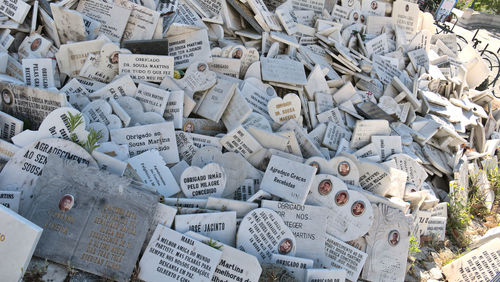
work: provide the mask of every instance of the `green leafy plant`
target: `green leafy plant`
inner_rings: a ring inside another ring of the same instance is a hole
[[[79,125],[83,124],[83,117],[81,113],[74,115],[70,112],[67,112],[67,117],[69,126],[70,136],[71,140],[76,143],[78,139],[75,133],[74,132]]]
[[[103,137],[101,131],[97,131],[93,129],[90,129],[89,134],[87,138],[86,142],[79,144],[83,147],[90,153],[100,145],[96,143]]]
[[[223,245],[217,245],[217,242],[213,240],[212,239],[211,237],[207,242],[207,240],[202,242],[210,246],[211,247],[219,250]]]
[[[450,199],[450,203],[448,203],[448,217],[446,229],[449,236],[456,243],[461,247],[466,246],[470,240],[469,236],[466,235],[465,232],[472,218],[470,211],[471,205],[467,203],[464,188],[455,184],[450,187],[450,191],[449,195]]]
[[[494,191],[495,193],[495,197],[498,201],[500,198],[500,172],[498,168],[498,164],[494,169],[488,171],[488,180],[490,181],[491,187]]]
[[[70,133],[70,139],[81,146],[90,153],[100,145],[96,143],[103,137],[101,130],[97,131],[94,129],[90,129],[89,133],[85,142],[78,142],[78,137],[74,132],[78,127],[78,126],[82,125],[84,121],[83,117],[81,113],[74,115],[70,112],[67,112],[67,116],[69,129]]]
[[[485,207],[486,200],[479,190],[479,188],[477,185],[473,185],[472,187],[471,185],[471,192],[469,195],[469,202],[471,217],[474,218],[484,219],[485,216],[489,214],[489,212],[486,206]]]
[[[418,239],[414,236],[411,236],[410,238],[410,242],[408,254],[409,256],[413,256],[418,253],[422,251],[421,250],[419,247],[419,243]]]
[[[496,0],[475,0],[477,1],[471,0],[458,0],[456,4],[456,8],[463,10],[467,8],[473,8],[476,11],[485,12],[494,14],[499,15],[500,13],[500,1]],[[472,7],[472,6],[473,1],[474,2],[474,6]]]

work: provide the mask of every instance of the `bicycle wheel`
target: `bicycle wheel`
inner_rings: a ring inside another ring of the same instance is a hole
[[[483,60],[491,71],[489,76],[488,77],[488,82],[489,80],[488,86],[492,85],[494,86],[498,79],[500,74],[500,60],[496,54],[491,51],[487,50],[484,50],[483,54],[481,56]]]
[[[468,41],[463,37],[457,34],[456,35],[457,40],[456,40],[458,48],[458,51],[462,51],[462,46],[464,46],[468,44]]]

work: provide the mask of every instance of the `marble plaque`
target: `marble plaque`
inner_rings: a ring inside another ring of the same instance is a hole
[[[402,153],[402,149],[401,136],[372,136],[370,141],[374,144],[378,151],[378,153],[382,159],[383,160],[392,155]]]
[[[363,267],[367,258],[367,254],[350,245],[339,240],[333,236],[327,234],[326,236],[325,247],[323,255],[321,258],[321,266],[329,269],[334,268],[338,269],[338,268],[346,270],[346,278],[352,281],[357,281]]]
[[[327,94],[319,92],[315,92],[314,97],[315,108],[318,114],[319,115],[325,112],[333,109],[333,98],[331,94]],[[318,119],[319,122],[327,122],[324,120],[322,121]],[[337,110],[338,112],[338,107]]]
[[[369,231],[365,237],[367,245],[366,252],[368,255],[362,274],[361,278],[376,281],[403,281],[406,274],[406,268],[410,236],[410,227],[407,219],[401,210],[389,207],[381,203],[373,204],[374,217],[374,221]]]
[[[237,78],[239,77],[241,65],[242,61],[239,59],[228,58],[218,57],[212,57],[212,62],[208,64],[210,70],[220,73],[224,74],[231,77]]]
[[[241,93],[237,88],[234,93],[221,118],[222,121],[227,129],[231,130],[243,123],[250,115],[252,113],[252,109],[247,102]]]
[[[243,157],[248,158],[258,152],[262,147],[254,137],[245,129],[241,125],[228,132],[222,139],[221,137],[220,143],[228,150],[234,152],[240,153]]]
[[[301,116],[300,117],[301,105],[300,98],[295,94],[289,93],[282,98],[276,97],[270,100],[267,105],[269,114],[273,120],[277,123],[282,124],[291,119],[300,120]]]
[[[51,59],[48,58],[44,59],[22,59],[23,72],[24,80],[26,85],[34,87],[43,88],[50,88],[55,87],[54,66],[55,62]]]
[[[121,74],[129,74],[132,79],[153,82],[161,82],[165,76],[169,76],[173,77],[174,65],[174,56],[147,55],[127,54],[118,54],[119,72]]]
[[[255,183],[254,179],[245,179],[244,183],[238,187],[234,194],[234,199],[240,201],[247,201],[251,196],[255,194]]]
[[[333,150],[337,150],[339,144],[341,139],[351,140],[352,133],[346,129],[340,126],[333,122],[329,122],[323,139],[322,142],[323,145]]]
[[[235,245],[236,235],[236,211],[229,211],[227,212],[223,212],[203,213],[179,215],[175,216],[175,230],[179,232],[184,233],[188,231],[192,231],[204,235],[228,245],[233,246]]]
[[[18,23],[23,23],[31,7],[30,5],[23,1],[9,0],[5,0],[0,3],[0,12],[4,14],[13,20]]]
[[[360,120],[362,121],[357,121],[353,132],[350,144],[351,148],[355,149],[360,148],[370,143],[371,136],[376,135],[386,136],[390,135],[391,130],[389,124],[387,120]]]
[[[212,87],[217,83],[217,74],[214,72],[209,70],[206,62],[193,62],[187,69],[183,78],[176,81],[176,84],[182,88],[189,90],[193,92],[201,92],[195,97],[193,93],[189,95],[197,102],[203,99],[203,91],[208,90]]]
[[[155,112],[159,114],[163,115],[167,106],[170,96],[170,92],[164,90],[145,83],[139,83],[135,97],[138,100],[142,103],[145,112]]]
[[[315,12],[315,14],[321,14],[325,5],[326,1],[320,1],[300,0],[292,0],[292,5],[294,10],[311,10]]]
[[[9,55],[7,62],[6,74],[17,79],[21,82],[24,80],[23,71],[22,65],[15,59],[11,56]]]
[[[223,163],[222,157],[223,157],[221,150],[221,149],[211,146],[207,146],[200,148],[195,154],[192,159],[191,165],[194,166],[202,167],[210,163],[214,163],[221,164]]]
[[[297,141],[300,146],[300,149],[303,156],[307,158],[315,156],[323,156],[321,152],[315,144],[313,140],[307,135],[295,120],[290,120],[282,126],[281,126],[279,130],[280,132],[287,131],[292,131],[295,135]]]
[[[85,27],[84,19],[82,14],[74,10],[67,9],[63,6],[57,5],[51,2],[50,7],[52,13],[59,37],[61,43],[65,44],[69,42],[74,42],[83,41],[87,40],[87,33]]]
[[[415,184],[419,189],[427,177],[427,174],[424,168],[413,158],[408,155],[404,154],[394,154],[389,159],[395,160],[396,164],[396,168],[406,172],[407,174],[407,181]]]
[[[313,260],[305,258],[289,256],[285,255],[277,254],[272,254],[270,262],[276,265],[280,266],[284,268],[294,277],[299,281],[303,281],[306,274],[306,269],[312,268],[314,263]]]
[[[385,16],[386,10],[386,2],[374,0],[370,1],[362,1],[361,6],[361,11],[369,15],[381,16]]]
[[[398,0],[393,3],[392,14],[392,20],[394,25],[401,28],[405,33],[407,38],[412,38],[416,34],[418,30],[419,18],[419,12],[420,12],[418,4],[405,1]]]
[[[294,203],[304,204],[315,174],[317,169],[314,167],[300,163],[294,162],[282,157],[276,156],[272,156],[268,165],[261,183],[261,189]]]
[[[281,5],[277,7],[275,11],[277,16],[284,28],[288,35],[292,35],[296,33],[298,31],[297,28],[297,24],[293,17],[292,18],[291,13],[293,8],[291,4],[292,3],[286,3],[286,2]]]
[[[260,114],[255,112],[251,112],[247,119],[245,119],[245,120],[242,124],[243,127],[248,130],[251,127],[258,128],[258,129],[271,132],[272,130],[270,123],[269,125],[269,120],[264,117],[264,116]]]
[[[345,281],[346,277],[346,271],[342,269],[336,269],[332,268],[330,269],[306,269],[306,274],[305,281],[308,282],[341,282]]]
[[[315,264],[319,264],[318,254],[324,250],[324,244],[328,220],[328,208],[308,205],[301,205],[292,203],[263,200],[261,204],[262,208],[268,208],[273,210],[281,216],[285,223],[290,229],[294,235],[297,243],[296,256],[306,258],[313,259]]]
[[[119,6],[112,3],[103,2],[95,0],[85,0],[78,3],[77,11],[102,24],[99,33],[106,35],[114,42],[120,42],[128,22],[131,11],[130,9]]]
[[[123,33],[122,40],[133,40],[152,39],[157,25],[160,18],[160,13],[147,7],[132,2],[128,2],[117,0],[115,0],[115,4],[124,8],[131,10],[130,16],[126,25],[125,29]]]
[[[180,178],[180,185],[183,192],[188,198],[207,198],[211,196],[220,197],[222,194],[226,184],[226,174],[223,168],[218,163],[210,163],[201,168],[192,166],[184,170]]]
[[[209,197],[207,201],[206,208],[209,209],[220,210],[231,211],[235,211],[237,218],[242,218],[252,210],[258,208],[259,204],[227,199],[221,198]]]
[[[237,84],[227,80],[218,79],[216,84],[209,90],[201,102],[201,104],[195,112],[199,115],[215,122],[219,122],[236,89]]]
[[[196,153],[198,151],[193,141],[193,139],[188,133],[180,131],[176,131],[175,136],[176,134],[176,140],[180,159],[181,159],[187,162],[191,163],[193,157]]]
[[[337,156],[327,161],[323,158],[319,157],[313,157],[306,160],[305,164],[312,166],[318,167],[317,174],[330,174],[335,176],[340,179],[347,184],[352,185],[359,185],[359,171],[355,162],[351,159],[347,157],[343,156]]]
[[[213,275],[222,255],[222,252],[200,241],[194,240],[189,237],[171,229],[159,223],[139,263],[140,270],[138,278],[145,281],[211,281]]]
[[[200,30],[181,34],[169,37],[168,48],[169,55],[174,57],[174,66],[178,69],[185,69],[193,62],[199,61],[206,62],[211,62],[212,59],[210,49],[207,32],[204,28]]]
[[[261,58],[262,76],[262,80],[287,84],[296,85],[306,85],[307,81],[303,64],[297,61],[282,59],[265,58]]]
[[[9,142],[2,139],[0,139],[0,160],[4,162],[6,162],[15,155],[15,153],[21,149],[17,146]]]
[[[205,135],[185,132],[185,134],[189,135],[193,140],[193,144],[198,148],[202,148],[207,146],[211,146],[216,147],[221,150],[222,150],[222,146],[220,143],[220,138],[218,137],[207,136]]]
[[[370,40],[365,43],[367,54],[370,56],[374,54],[378,54],[382,55],[388,52],[389,49],[388,40],[386,33],[384,33]]]
[[[260,208],[252,211],[244,217],[240,224],[237,234],[237,248],[246,253],[256,256],[259,262],[270,260],[273,253],[285,255],[295,255],[296,246],[296,242],[293,234],[278,214],[270,209]]]
[[[368,199],[362,193],[352,190],[348,190],[346,185],[338,178],[330,175],[322,174],[318,174],[315,178],[306,202],[308,204],[323,206],[329,208],[329,215],[327,227],[327,232],[344,241],[348,241],[356,239],[366,234],[370,227],[373,221],[373,212]]]
[[[254,17],[255,17],[254,13],[252,11],[248,6],[241,2],[236,0],[228,0],[227,3],[231,6],[248,22],[251,27],[255,29],[258,33],[262,33],[264,30],[256,20]]]
[[[67,104],[66,96],[57,92],[29,87],[30,86],[18,85],[4,82],[0,82],[0,90],[2,101],[2,107],[4,112],[13,116],[21,120],[29,120],[34,128],[38,127],[47,115],[54,110]]]
[[[395,58],[393,58],[386,56],[376,55],[376,53],[373,57],[373,69],[376,73],[380,80],[384,85],[391,83],[394,76],[399,77],[401,72],[398,68],[399,61]]]
[[[171,122],[163,122],[165,123],[160,123],[130,127],[121,129],[114,129],[110,131],[111,140],[118,144],[127,144],[129,148],[129,152],[131,157],[135,156],[150,149],[157,149],[167,164],[179,162],[178,147],[177,149],[173,123]]]
[[[3,281],[21,281],[25,271],[27,270],[34,251],[41,236],[43,229],[35,224],[29,221],[15,212],[4,206],[0,203],[0,252],[5,255],[0,260],[0,265],[1,277]],[[3,200],[0,197],[0,202]],[[3,195],[1,191],[0,196]]]
[[[21,147],[26,146],[40,139],[50,137],[57,138],[61,138],[66,140],[70,140],[77,143],[86,141],[88,133],[85,129],[87,123],[83,122],[74,128],[70,134],[69,115],[71,114],[76,116],[81,113],[73,108],[67,107],[61,107],[50,113],[44,120],[37,131],[26,130],[17,135],[12,138],[13,143]]]
[[[262,83],[261,81],[254,78],[247,78],[244,83],[240,91],[241,95],[247,100],[248,104],[253,110],[255,112],[262,115],[272,122],[272,120],[268,113],[268,108],[267,106],[269,101],[274,98],[277,97],[276,92],[272,86]]]
[[[122,123],[119,117],[113,114],[112,113],[112,108],[109,103],[102,99],[97,99],[99,100],[95,100],[82,109],[82,114],[91,122],[100,122],[106,125],[108,129],[114,129],[122,127]]]
[[[102,46],[107,42],[103,39],[97,39],[93,40],[80,42],[68,44],[63,44],[55,55],[57,60],[59,69],[61,72],[73,77],[78,75],[87,58],[90,53],[95,55],[100,53]]]
[[[201,234],[189,231],[184,234],[185,235],[202,242],[206,243],[211,241],[215,243],[218,249],[222,251],[222,256],[213,276],[212,281],[231,281],[254,282],[258,282],[262,269],[258,261],[255,256],[248,254],[230,246],[212,239]]]
[[[445,202],[443,202],[438,204],[432,209],[432,213],[431,216],[434,217],[442,217],[447,218],[447,210],[448,204]]]
[[[33,196],[33,204],[27,213],[28,219],[44,228],[42,236],[34,255],[63,264],[71,263],[72,267],[101,276],[120,280],[129,278],[134,268],[149,226],[151,224],[159,196],[136,184],[132,184],[128,179],[113,175],[95,168],[90,168],[72,161],[64,161],[58,158],[51,157],[45,166],[42,176],[38,179]]]
[[[173,121],[175,129],[180,129],[182,128],[183,120],[183,114],[184,106],[183,108],[184,100],[184,91],[171,91],[168,99],[164,114],[164,117],[167,116],[171,115],[173,117]],[[166,119],[169,121],[171,120]]]
[[[445,240],[446,228],[447,218],[445,217],[432,217],[428,220],[426,229],[423,235],[435,235],[438,241],[443,241]]]
[[[46,138],[35,142],[19,150],[8,162],[0,173],[0,186],[2,190],[15,191],[21,191],[20,214],[25,215],[28,209],[30,208],[33,201],[33,189],[46,164],[49,155],[55,155],[65,159],[70,159],[88,165],[97,166],[97,164],[87,151],[73,142],[57,138]],[[12,175],[20,176],[13,179]]]
[[[166,198],[165,200],[164,198],[164,203],[170,206],[176,207],[179,208],[195,208],[204,209],[206,205],[207,201],[207,199],[203,199],[185,198]]]
[[[166,165],[165,162],[157,150],[149,150],[128,160],[128,162],[136,172],[144,183],[157,190],[163,197],[168,197],[173,195],[180,191],[180,188],[169,169]]]
[[[157,203],[159,204],[157,205],[152,223],[149,228],[148,231],[145,244],[146,244],[151,240],[153,233],[156,229],[159,224],[163,225],[169,228],[171,228],[178,210],[178,209],[161,203]]]
[[[23,129],[24,122],[10,115],[3,112],[0,112],[0,138],[1,138],[5,140],[9,140],[16,135],[20,133]]]
[[[407,53],[409,58],[415,69],[421,66],[425,68],[427,71],[429,68],[429,59],[426,50],[422,48],[420,48]]]
[[[15,191],[0,191],[0,205],[2,205],[8,208],[17,213],[18,213],[19,209],[20,202],[21,196],[21,192]]]
[[[494,281],[500,270],[500,238],[496,238],[476,249],[469,252],[448,264],[443,267],[443,272],[449,281]]]

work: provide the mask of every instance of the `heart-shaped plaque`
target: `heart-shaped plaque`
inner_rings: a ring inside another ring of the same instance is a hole
[[[279,97],[275,97],[268,102],[268,110],[269,114],[274,121],[279,124],[283,124],[289,120],[293,119],[299,122],[300,118],[301,103],[300,98],[295,94],[290,93],[285,95],[283,99]]]
[[[180,183],[183,193],[189,198],[201,198],[203,199],[211,197],[221,197],[225,187],[226,181],[226,174],[222,166],[216,163],[210,163],[202,168],[192,166],[184,170],[180,178]]]
[[[112,113],[112,108],[110,104],[106,101],[102,99],[99,99],[94,101],[89,104],[82,110],[82,114],[88,118],[92,122],[101,122],[105,124],[110,130],[120,128],[122,127],[122,123],[119,117],[113,114]]]

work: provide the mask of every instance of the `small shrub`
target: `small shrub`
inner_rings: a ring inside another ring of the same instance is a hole
[[[418,239],[414,236],[411,236],[410,238],[410,242],[408,254],[411,258],[412,257],[416,254],[422,251],[421,250],[419,247],[419,243]]]
[[[455,184],[454,183],[450,190],[449,196],[450,198],[450,203],[448,203],[448,217],[446,229],[448,235],[455,243],[461,247],[465,246],[470,242],[470,238],[465,234],[465,232],[472,218],[472,216],[470,212],[471,206],[464,197],[465,197],[464,188]]]

